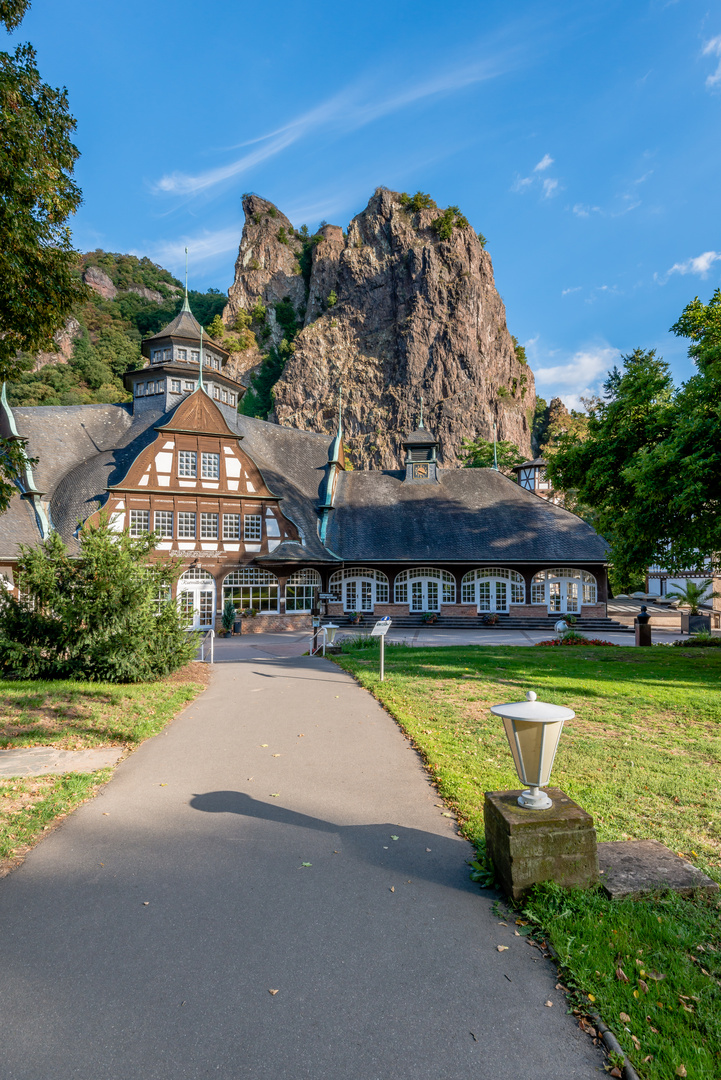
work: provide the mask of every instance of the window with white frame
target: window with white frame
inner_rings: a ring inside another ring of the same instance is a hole
[[[525,602],[525,581],[522,575],[516,571],[500,567],[485,567],[469,571],[463,578],[461,584],[461,597],[462,603],[476,603],[485,611],[485,594],[499,599],[503,598],[506,602],[500,606],[504,611],[508,604],[521,604]],[[497,581],[507,583],[505,588],[497,589],[493,586],[487,590],[483,590],[484,595],[482,598],[480,587],[481,583],[492,583]]]
[[[159,617],[166,604],[171,601],[172,595],[170,586],[165,585],[161,585],[153,595],[151,599],[154,614]]]
[[[195,388],[195,383],[187,379],[184,384],[184,392],[192,392]]]
[[[286,587],[286,612],[307,612],[312,610],[314,598],[314,590],[321,586],[321,576],[317,570],[310,568],[295,570],[288,579]]]
[[[129,532],[131,537],[138,537],[149,532],[149,523],[150,515],[149,510],[131,510],[129,518]]]
[[[582,603],[587,604],[593,604],[597,602],[597,583],[595,577],[590,572],[570,567],[560,567],[537,572],[532,579],[531,592],[531,603],[536,604],[543,604],[547,603],[550,591],[555,583],[569,583],[580,584],[582,588]]]
[[[137,397],[144,396],[145,390],[145,384],[139,382],[135,384],[135,396]]]
[[[222,362],[220,358],[219,357],[215,357],[214,362],[214,366],[215,370],[220,371],[222,366]]]
[[[163,537],[168,538],[173,538],[173,511],[154,511],[154,532]]]
[[[196,512],[178,512],[177,519],[177,534],[179,539],[196,539]]]
[[[200,517],[200,535],[201,539],[218,539],[218,513],[201,512]]]
[[[348,567],[333,574],[329,583],[329,590],[337,600],[342,602],[345,611],[373,611],[375,604],[387,603],[389,599],[389,584],[387,576],[380,571],[365,567]]]
[[[183,348],[177,348],[177,359],[183,362],[187,362],[187,349]]]
[[[223,581],[223,605],[231,599],[237,611],[253,609],[259,612],[278,612],[279,584],[278,579],[272,574],[265,570],[252,567],[246,567],[232,572]]]
[[[240,540],[240,523],[241,515],[234,513],[229,514],[225,513],[223,516],[223,540]]]
[[[199,350],[191,350],[191,362],[195,363],[199,363],[199,359],[200,355]]]
[[[182,477],[190,477],[195,478],[197,475],[197,455],[195,451],[179,451],[178,458],[178,474]]]
[[[433,591],[437,591],[438,585],[442,586],[440,601],[444,603],[455,603],[456,587],[455,578],[447,571],[431,567],[418,567],[401,572],[396,576],[394,587],[394,595],[395,603],[405,604],[409,602],[409,588],[415,582],[437,583]]]
[[[222,399],[224,403],[228,403],[228,391],[225,389],[223,389],[222,394]]]
[[[245,514],[243,520],[243,537],[244,541],[260,541],[262,537],[262,514]]]
[[[152,363],[161,363],[163,354],[162,350],[154,350],[152,353]]]
[[[156,394],[160,394],[164,393],[165,387],[165,380],[161,380],[156,382]]]
[[[216,401],[220,400],[220,389],[216,384],[213,388],[213,397]]]
[[[229,404],[233,407],[235,407],[236,403],[236,395],[233,393],[229,393]]]
[[[212,453],[202,452],[201,457],[201,477],[207,479],[219,479],[219,475],[220,467],[219,468],[220,456],[218,453]]]
[[[146,388],[146,395],[155,395],[155,381],[148,381]]]
[[[181,393],[181,380],[177,379],[171,379],[171,393],[177,394]]]
[[[167,364],[172,358],[172,348],[166,348],[164,351],[164,360]]]

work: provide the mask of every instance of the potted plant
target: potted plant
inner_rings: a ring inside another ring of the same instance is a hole
[[[427,624],[434,624],[437,620],[439,615],[435,612],[425,612],[421,617],[422,623]]]
[[[242,616],[249,618],[255,618],[258,614],[260,610],[253,608],[247,608],[242,611]]]
[[[681,633],[693,633],[700,630],[711,631],[711,620],[710,615],[702,615],[699,610],[700,605],[721,595],[715,591],[708,592],[713,583],[712,579],[707,579],[698,584],[692,580],[687,581],[685,586],[677,586],[675,590],[667,593],[667,597],[677,600],[690,610],[681,612]]]
[[[491,626],[495,626],[499,621],[499,617],[498,613],[494,612],[489,612],[484,615],[482,621],[484,625]]]
[[[227,599],[224,606],[222,614],[222,620],[223,634],[226,636],[232,636],[234,625],[236,618],[235,606],[231,599]]]
[[[348,613],[349,622],[353,625],[357,625],[361,623],[363,617],[361,612],[352,611]]]

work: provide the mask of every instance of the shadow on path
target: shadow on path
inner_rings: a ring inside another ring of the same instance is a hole
[[[478,886],[470,881],[467,863],[474,855],[472,846],[468,842],[455,837],[441,835],[386,822],[369,825],[340,825],[276,805],[267,804],[239,791],[221,790],[194,795],[189,804],[192,808],[206,813],[235,814],[242,818],[253,819],[325,833],[335,837],[331,850],[365,863],[403,875],[466,891],[478,892]]]

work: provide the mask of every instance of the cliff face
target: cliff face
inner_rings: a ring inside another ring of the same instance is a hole
[[[343,384],[346,443],[356,467],[398,468],[402,460],[401,438],[417,423],[421,394],[428,426],[439,436],[441,460],[455,465],[461,442],[475,437],[492,438],[495,418],[498,438],[513,441],[530,456],[530,430],[535,401],[534,377],[526,364],[517,360],[505,318],[505,308],[495,288],[491,259],[471,226],[455,224],[445,240],[433,226],[441,212],[437,209],[406,210],[399,194],[379,188],[345,234],[339,227],[326,225],[313,240],[305,242],[273,205],[252,195],[245,200],[246,222],[224,320],[230,327],[240,308],[250,312],[259,299],[268,309],[270,340],[277,345],[282,339],[282,328],[269,316],[274,304],[289,299],[301,325],[275,388],[275,417],[280,424],[331,433],[335,422],[338,385]]]

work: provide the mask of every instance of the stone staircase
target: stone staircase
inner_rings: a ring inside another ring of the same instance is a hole
[[[394,629],[475,629],[481,632],[492,630],[501,631],[506,630],[547,631],[550,636],[554,636],[554,625],[562,616],[558,614],[522,617],[499,613],[498,622],[493,626],[489,626],[483,622],[483,616],[469,617],[446,617],[441,613],[434,624],[424,624],[420,615],[395,616],[391,624]],[[633,627],[626,626],[610,617],[601,618],[578,618],[573,628],[584,634],[598,636],[604,633],[634,633]],[[375,625],[376,617],[371,614],[366,614],[361,624],[353,625],[347,615],[335,617],[331,621],[344,630],[367,632]]]

